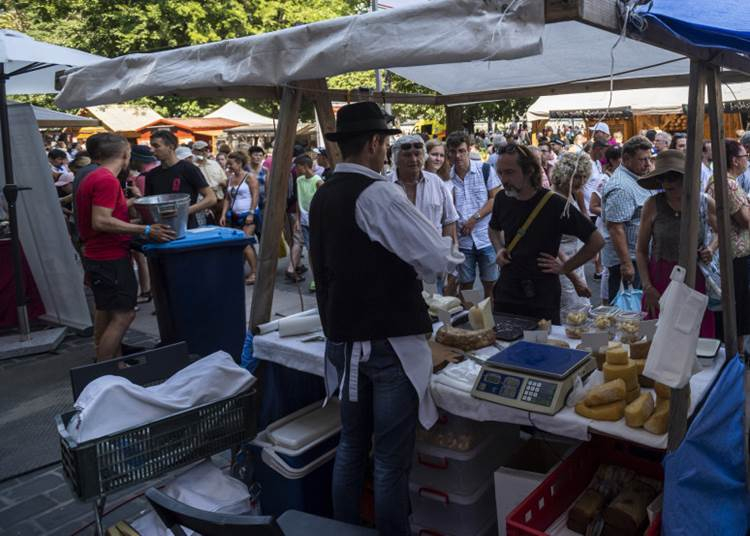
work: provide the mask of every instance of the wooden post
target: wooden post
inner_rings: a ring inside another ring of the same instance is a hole
[[[449,134],[455,131],[463,131],[463,108],[460,106],[446,106],[446,129],[448,134]]]
[[[699,213],[701,162],[704,125],[704,105],[706,81],[706,71],[704,65],[691,59],[688,107],[688,140],[681,208],[680,250],[679,265],[686,269],[685,283],[691,287],[695,286],[697,264]],[[681,389],[672,389],[670,408],[668,449],[673,451],[679,446],[686,433],[690,393],[686,387]]]
[[[282,93],[277,134],[274,144],[272,169],[267,184],[267,195],[261,239],[255,288],[253,294],[249,327],[255,333],[257,326],[270,320],[279,250],[286,209],[289,180],[295,136],[297,127],[302,93],[297,87],[285,86]]]
[[[335,118],[330,95],[327,93],[328,89],[327,84],[325,79],[318,79],[305,82],[303,86],[312,90],[304,95],[313,102],[317,115],[321,130],[324,134],[335,131]],[[336,163],[341,162],[341,154],[338,146],[335,142],[331,142],[326,139],[325,142],[326,150],[331,167],[335,167]]]

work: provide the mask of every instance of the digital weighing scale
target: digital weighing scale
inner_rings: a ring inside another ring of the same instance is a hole
[[[544,344],[520,341],[491,357],[484,363],[472,390],[472,396],[519,409],[552,415],[558,412],[564,405],[568,394],[572,389],[576,377],[580,376],[582,380],[596,368],[596,362],[587,351],[566,349]]]

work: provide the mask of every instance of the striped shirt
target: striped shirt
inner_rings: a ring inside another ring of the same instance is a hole
[[[456,175],[455,167],[451,167],[451,180],[454,187],[455,201],[455,207],[458,214],[458,225],[459,229],[486,204],[489,197],[488,191],[500,187],[501,183],[494,168],[490,166],[490,173],[486,184],[482,174],[482,162],[470,161],[470,166],[463,180]],[[459,234],[459,248],[471,250],[473,246],[479,249],[491,246],[488,231],[488,227],[492,211],[479,220],[473,228],[470,235],[464,236]]]
[[[606,223],[620,223],[624,224],[628,250],[631,259],[635,258],[636,243],[640,225],[640,220],[643,204],[653,193],[637,184],[638,177],[632,173],[624,166],[620,165],[615,171],[604,187],[602,195],[602,218],[604,222],[604,231],[605,244],[602,253],[602,262],[607,267],[620,265],[620,260],[616,252],[607,228]]]

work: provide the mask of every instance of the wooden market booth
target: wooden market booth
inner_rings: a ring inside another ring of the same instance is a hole
[[[126,56],[65,73],[59,80],[62,89],[57,103],[64,107],[126,100],[148,95],[172,95],[280,99],[280,113],[258,265],[258,273],[250,319],[251,330],[270,319],[277,262],[288,184],[287,176],[292,157],[292,146],[303,97],[314,104],[323,132],[333,131],[336,125],[330,101],[370,100],[447,106],[448,131],[460,126],[461,105],[507,98],[689,85],[687,175],[697,179],[685,181],[682,214],[681,243],[681,265],[687,268],[686,284],[694,286],[696,270],[692,252],[697,250],[699,196],[693,185],[698,183],[705,125],[704,102],[708,97],[708,120],[712,143],[720,240],[726,356],[737,354],[729,235],[730,221],[727,204],[722,81],[744,79],[750,76],[750,58],[735,49],[691,44],[652,19],[635,29],[623,27],[624,14],[631,9],[619,0],[544,0],[519,7],[469,0],[458,3],[448,0],[433,2],[427,10],[415,6],[316,23],[268,34],[221,42],[156,53]],[[345,72],[384,67],[439,92],[438,96],[329,90],[323,77]],[[676,450],[686,433],[689,396],[685,388],[672,393],[668,450]],[[608,63],[580,57],[580,44],[608,51],[617,40],[618,63],[610,81]],[[158,75],[161,66],[173,65],[176,59],[191,63],[190,71]],[[279,60],[287,49],[316,51],[294,63]],[[332,160],[341,160],[337,145],[326,142]],[[228,67],[242,64],[248,70],[240,75]],[[377,34],[380,49],[367,40]],[[355,47],[361,54],[346,54],[347,47]],[[251,56],[257,64],[241,62]]]

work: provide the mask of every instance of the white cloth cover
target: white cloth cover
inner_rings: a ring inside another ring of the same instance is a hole
[[[327,20],[268,33],[154,53],[131,54],[86,67],[69,74],[56,101],[60,107],[69,108],[126,101],[144,96],[193,91],[197,89],[257,86],[275,86],[293,81],[315,79],[361,70],[484,60],[505,60],[541,53],[541,37],[544,24],[544,3],[537,0],[520,0],[506,13],[509,2],[477,0],[436,0],[427,6],[418,4],[401,8]]]
[[[206,460],[188,470],[166,485],[161,491],[168,496],[187,505],[204,511],[231,514],[243,514],[250,509],[248,489],[244,483],[224,473],[210,461]],[[156,513],[151,511],[134,521],[131,525],[142,536],[173,536],[172,532],[165,527]],[[197,533],[182,527],[188,536]]]
[[[236,364],[229,354],[219,351],[201,359],[176,373],[162,384],[145,388],[135,384],[124,378],[109,375],[98,378],[87,385],[76,401],[75,408],[78,412],[68,424],[68,432],[74,440],[80,443],[157,420],[187,409],[241,393],[250,387],[255,381],[253,375]]]
[[[673,388],[680,388],[686,385],[695,370],[699,370],[696,352],[701,322],[708,302],[708,297],[684,284],[685,269],[680,266],[675,266],[670,277],[671,282],[659,301],[660,313],[656,331],[648,355],[643,375]]]
[[[18,195],[17,213],[20,241],[46,310],[43,319],[81,330],[91,327],[91,319],[83,287],[83,270],[70,239],[55,187],[51,179],[50,169],[34,114],[33,107],[29,104],[16,103],[9,106],[9,123],[12,134],[11,143],[14,179],[17,185],[32,188]],[[4,167],[0,165],[0,191],[5,183]]]

